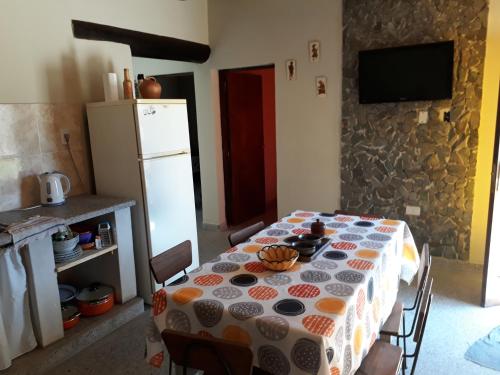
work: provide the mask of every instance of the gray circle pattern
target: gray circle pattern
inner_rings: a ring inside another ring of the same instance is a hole
[[[190,321],[188,315],[181,311],[173,309],[168,311],[166,317],[166,327],[173,330],[178,331],[185,332],[189,333],[191,329]]]
[[[283,229],[287,230],[292,229],[295,227],[293,224],[287,223],[278,223],[274,226],[276,226],[276,228]]]
[[[308,271],[301,272],[300,275],[302,281],[312,283],[317,283],[329,281],[331,278],[330,274],[323,271],[313,270],[306,270]]]
[[[304,338],[300,338],[294,345],[292,349],[292,360],[295,365],[300,369],[306,372],[316,374],[320,368],[321,360],[321,351],[319,345],[311,340]]]
[[[339,362],[341,354],[343,348],[344,338],[344,328],[341,326],[337,331],[334,341],[335,345],[335,360]]]
[[[333,284],[329,284],[325,286],[325,290],[329,293],[335,296],[342,297],[352,296],[354,293],[354,288],[353,288],[349,285],[341,283],[335,283]]]
[[[227,256],[228,260],[235,262],[244,262],[248,261],[251,257],[249,254],[239,253],[232,253]]]
[[[345,326],[345,336],[346,340],[351,340],[353,331],[354,319],[354,306],[350,306],[347,312]]]
[[[228,310],[233,317],[238,320],[245,320],[257,316],[262,315],[264,312],[263,306],[259,303],[255,302],[239,302],[229,306]]]
[[[340,234],[338,237],[343,240],[346,241],[359,241],[363,239],[364,237],[358,234],[344,233],[345,234]]]
[[[291,283],[292,279],[288,276],[283,274],[277,273],[271,276],[267,276],[264,280],[267,284],[275,286],[279,286],[284,285]]]
[[[314,223],[312,222],[305,222],[300,225],[304,228],[310,229],[312,224]]]
[[[361,273],[356,271],[346,270],[344,271],[338,272],[335,276],[336,279],[342,282],[349,283],[359,283],[363,282],[365,278],[364,274]]]
[[[347,345],[346,349],[345,347],[344,358],[344,363],[342,375],[350,375],[350,374],[352,367],[352,350],[350,345]]]
[[[224,286],[216,289],[212,292],[213,294],[216,298],[225,299],[233,299],[238,298],[242,296],[243,292],[237,288],[232,286]]]
[[[221,257],[219,254],[218,256],[206,262],[209,263],[215,263],[221,261]]]
[[[223,312],[224,306],[220,301],[207,299],[208,300],[199,300],[194,302],[193,306],[195,314],[199,321],[202,326],[208,327],[212,327],[216,325],[221,320]]]
[[[385,234],[379,233],[372,233],[367,236],[368,239],[376,241],[389,241],[391,240],[391,236]]]
[[[212,271],[216,273],[228,273],[237,271],[240,267],[240,265],[234,263],[228,262],[219,262],[221,263],[217,263],[212,266]]]
[[[286,230],[280,229],[271,229],[266,232],[266,234],[269,236],[284,236],[289,234],[290,233]]]
[[[282,340],[286,337],[289,331],[289,324],[287,320],[279,316],[266,316],[257,319],[256,324],[258,331],[266,338],[273,341]]]
[[[290,372],[290,364],[288,360],[284,354],[279,349],[274,346],[270,345],[264,345],[259,348],[257,353],[259,366],[262,370],[266,371],[272,374],[281,375],[288,375]]]
[[[338,222],[331,222],[326,224],[327,227],[336,229],[347,228],[348,226],[349,225],[344,223]]]
[[[350,227],[346,229],[346,232],[357,234],[361,234],[366,233],[369,231],[365,228],[359,227]]]
[[[318,261],[314,261],[310,264],[314,267],[321,270],[332,270],[337,268],[339,266],[334,262],[330,261],[316,260]]]
[[[380,249],[384,247],[384,244],[380,242],[372,241],[363,241],[359,243],[364,247],[374,249]]]

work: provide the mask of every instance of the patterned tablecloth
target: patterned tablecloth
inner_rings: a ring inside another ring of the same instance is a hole
[[[410,283],[418,268],[419,257],[413,238],[405,222],[401,221],[338,215],[334,217],[312,212],[296,211],[252,237],[250,241],[234,247],[190,273],[180,284],[162,289],[155,293],[153,311],[154,325],[148,334],[148,362],[159,367],[163,360],[163,346],[158,332],[166,328],[233,340],[249,345],[254,353],[254,365],[274,374],[299,374],[346,375],[353,374],[377,337],[380,327],[388,316],[396,299],[400,278]],[[310,263],[297,263],[291,270],[283,272],[268,271],[258,260],[256,253],[263,246],[282,242],[287,236],[309,232],[310,225],[317,217],[326,223],[326,233],[333,241]]]

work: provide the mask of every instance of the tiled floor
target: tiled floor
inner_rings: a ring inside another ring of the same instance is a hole
[[[481,282],[481,267],[435,258],[433,262],[432,274],[434,281],[435,297],[428,322],[416,374],[426,375],[471,374],[478,375],[499,374],[492,370],[486,369],[465,360],[463,356],[469,345],[479,338],[485,335],[494,327],[500,325],[500,307],[485,309],[478,307]],[[155,374],[166,373],[150,369],[144,361],[144,334],[149,317],[149,312],[142,315],[50,372],[52,374],[92,375],[97,374],[116,375],[129,374]],[[209,260],[228,247],[226,232],[199,230],[200,257],[202,262]],[[408,300],[413,296],[413,288],[401,285],[401,298]]]

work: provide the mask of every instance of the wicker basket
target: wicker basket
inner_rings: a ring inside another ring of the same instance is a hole
[[[299,256],[299,252],[292,248],[285,245],[270,245],[262,248],[257,254],[258,258],[264,265],[267,268],[274,271],[284,271],[290,269],[294,265],[297,260]]]

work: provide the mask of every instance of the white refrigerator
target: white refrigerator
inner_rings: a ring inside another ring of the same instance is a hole
[[[144,298],[146,302],[151,303],[151,293],[159,287],[153,280],[149,267],[149,259],[186,240],[191,240],[193,264],[187,271],[199,266],[196,219],[186,100],[149,100],[140,99],[114,102],[91,103],[87,105],[92,156],[97,194],[126,197],[136,199],[136,205],[132,209],[132,217],[136,270],[139,294]],[[166,282],[175,280],[180,274]]]

